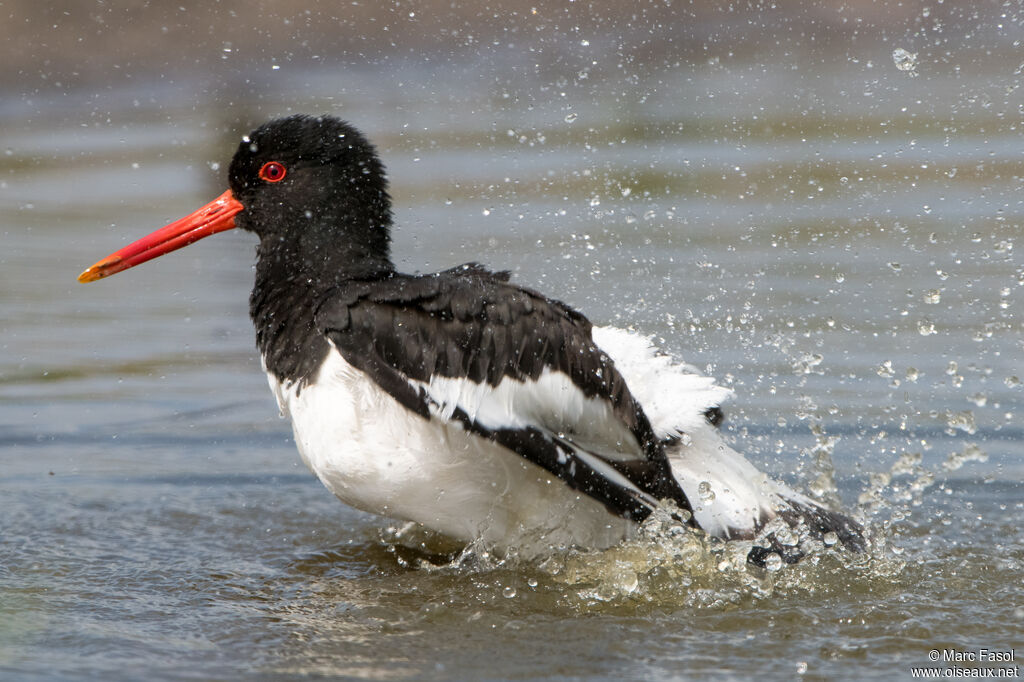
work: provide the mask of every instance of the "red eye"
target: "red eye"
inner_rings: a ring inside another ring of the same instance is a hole
[[[272,161],[264,164],[259,171],[258,175],[260,179],[269,182],[275,183],[283,180],[286,175],[286,168],[279,162]]]

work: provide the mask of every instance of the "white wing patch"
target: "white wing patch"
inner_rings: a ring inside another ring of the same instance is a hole
[[[610,404],[601,398],[586,396],[566,374],[546,368],[536,381],[521,381],[507,376],[495,386],[466,379],[435,375],[427,382],[410,380],[411,384],[424,390],[431,402],[431,413],[441,419],[449,422],[457,408],[479,425],[490,430],[535,428],[611,461],[626,461],[645,457],[636,438],[614,413]]]
[[[587,396],[563,373],[546,368],[536,381],[522,381],[507,377],[495,386],[462,378],[434,376],[427,382],[410,380],[411,384],[425,391],[431,402],[432,414],[449,422],[457,408],[483,427],[491,430],[536,428],[609,461],[627,461],[646,457],[635,437],[614,413],[609,403],[603,399]],[[715,384],[714,379],[699,374],[696,369],[658,352],[649,337],[613,327],[594,327],[593,334],[596,344],[612,358],[634,397],[642,406],[659,438],[667,438],[697,430],[706,425],[705,411],[731,396],[731,390]]]

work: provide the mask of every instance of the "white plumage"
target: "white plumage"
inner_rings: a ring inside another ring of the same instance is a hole
[[[429,421],[406,408],[332,349],[313,380],[299,391],[268,376],[283,416],[291,418],[297,445],[304,462],[339,499],[359,509],[425,525],[462,541],[482,540],[486,545],[534,557],[558,547],[606,548],[632,535],[637,524],[610,513],[603,505],[515,453],[466,429],[450,415],[459,408],[489,429],[536,427],[577,447],[577,453],[602,474],[636,491],[636,486],[591,452],[609,460],[624,461],[644,454],[604,400],[585,396],[567,376],[547,369],[536,382],[506,378],[495,387],[462,379],[433,377],[430,382],[411,382],[427,391],[432,411]],[[804,499],[769,480],[729,446],[706,420],[705,411],[720,404],[731,392],[693,369],[657,352],[647,337],[607,326],[594,329],[594,340],[614,361],[660,438],[678,438],[666,451],[674,473],[694,508],[695,521],[708,533],[722,537],[749,536],[784,503],[778,494]]]

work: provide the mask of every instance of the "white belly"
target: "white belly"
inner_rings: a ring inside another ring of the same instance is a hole
[[[359,509],[418,523],[463,541],[481,540],[489,546],[514,550],[527,557],[544,553],[551,548],[572,545],[593,548],[608,547],[631,535],[636,525],[608,512],[604,506],[567,485],[517,454],[462,429],[459,425],[424,419],[403,407],[361,372],[349,365],[337,351],[332,350],[312,383],[297,393],[294,386],[281,386],[272,376],[269,380],[283,414],[291,418],[298,449],[305,463],[340,500]]]

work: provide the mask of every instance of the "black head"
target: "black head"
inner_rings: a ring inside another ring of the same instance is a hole
[[[261,238],[260,257],[313,276],[357,272],[375,273],[391,269],[389,256],[391,213],[385,171],[373,145],[352,126],[336,118],[295,115],[266,123],[244,137],[230,164],[229,181],[232,192],[245,208],[235,218],[237,227],[256,233]]]
[[[257,290],[269,282],[287,283],[304,281],[328,289],[339,279],[387,276],[394,271],[389,258],[391,213],[384,169],[372,145],[354,128],[336,118],[298,115],[271,121],[244,138],[229,168],[230,190],[194,212],[109,255],[83,272],[78,280],[87,282],[106,277],[180,248],[212,234],[237,227],[254,232],[260,237],[257,267]]]

